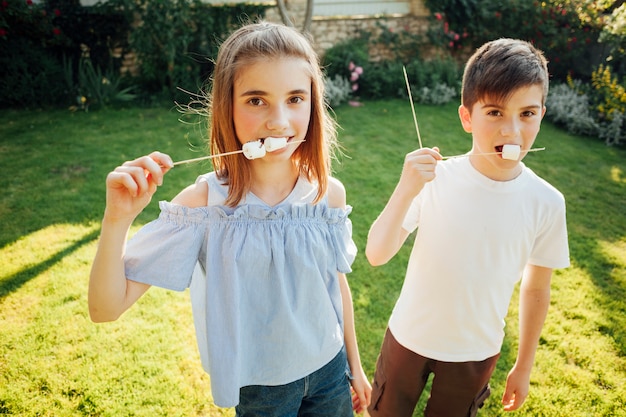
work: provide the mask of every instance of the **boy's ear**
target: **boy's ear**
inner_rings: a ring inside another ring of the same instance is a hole
[[[466,133],[470,133],[472,132],[471,123],[471,115],[470,110],[465,107],[464,105],[460,105],[458,110],[459,116],[462,126]]]

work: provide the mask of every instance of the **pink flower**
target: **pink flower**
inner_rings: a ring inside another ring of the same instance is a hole
[[[354,83],[352,86],[352,90],[353,92],[357,91],[359,87],[357,83]]]
[[[351,61],[349,64],[348,69],[351,71],[353,71],[355,67],[355,64]]]
[[[363,74],[363,68],[359,66],[358,66],[354,69],[354,73],[355,72],[359,75]]]
[[[443,18],[442,14],[440,13],[435,13],[435,16],[436,20],[442,20]]]
[[[350,81],[353,82],[357,81],[359,77],[359,74],[355,71],[351,73]]]
[[[30,6],[31,5],[33,4],[33,1],[31,0],[26,0],[26,4]]]
[[[60,35],[62,33],[61,30],[61,29],[55,27],[55,28],[52,29],[52,33],[56,36]]]
[[[54,11],[53,11],[55,16],[57,16],[57,17],[61,15],[61,11],[58,9],[54,9]]]

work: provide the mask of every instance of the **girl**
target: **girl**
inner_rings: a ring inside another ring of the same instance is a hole
[[[361,365],[356,341],[351,296],[346,277],[356,252],[351,236],[350,210],[342,183],[330,176],[330,162],[336,142],[336,127],[325,106],[322,75],[317,56],[306,38],[292,28],[263,22],[244,26],[232,34],[220,48],[215,68],[209,111],[211,117],[210,148],[212,155],[239,150],[248,142],[277,138],[288,145],[251,160],[240,153],[214,158],[214,172],[203,175],[169,202],[160,202],[161,216],[140,230],[126,245],[126,236],[135,217],[144,209],[173,164],[169,156],[158,152],[125,163],[106,176],[107,197],[101,235],[90,278],[89,309],[93,322],[115,320],[153,285],[176,290],[190,289],[195,325],[203,366],[210,373],[215,404],[224,407],[236,407],[237,416],[352,416],[352,407],[359,412],[368,405],[371,389]],[[350,383],[355,395],[350,398]]]

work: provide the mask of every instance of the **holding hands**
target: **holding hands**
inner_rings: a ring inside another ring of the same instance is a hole
[[[162,185],[164,174],[173,167],[173,162],[168,155],[158,152],[154,152],[148,155],[126,162],[107,175],[106,182],[106,204],[105,217],[111,220],[121,220],[132,221],[149,203],[158,186]]]

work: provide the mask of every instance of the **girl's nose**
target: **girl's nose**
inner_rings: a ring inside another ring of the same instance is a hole
[[[273,108],[269,115],[266,125],[268,129],[273,130],[281,130],[285,129],[289,127],[289,122],[288,111],[282,106],[278,105]]]

